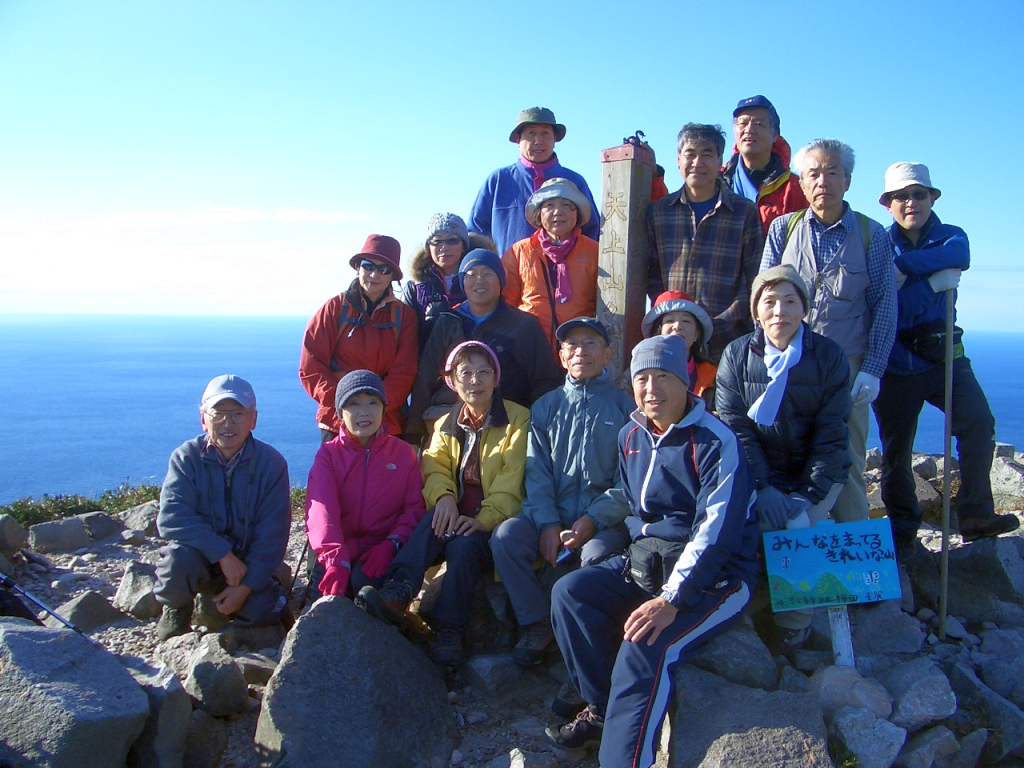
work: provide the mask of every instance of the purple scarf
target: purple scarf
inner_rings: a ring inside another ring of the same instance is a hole
[[[543,252],[556,268],[556,282],[555,297],[561,303],[568,301],[572,294],[572,289],[566,259],[578,240],[580,230],[577,226],[570,237],[558,243],[551,239],[547,232],[543,229],[538,229],[538,242]]]
[[[520,156],[520,163],[532,172],[533,176],[533,191],[536,192],[542,184],[545,179],[544,171],[554,166],[557,162],[557,156],[553,153],[551,158],[547,161],[543,163],[535,163],[529,160],[524,157]]]

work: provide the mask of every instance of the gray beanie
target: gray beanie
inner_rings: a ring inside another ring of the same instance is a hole
[[[686,343],[682,336],[672,334],[667,336],[656,336],[642,340],[633,348],[630,369],[631,378],[646,369],[659,369],[677,376],[688,388],[690,383],[688,369],[688,352]]]
[[[426,227],[424,246],[429,251],[429,240],[438,233],[444,232],[453,234],[461,239],[463,244],[463,254],[469,251],[469,237],[467,227],[463,219],[454,213],[437,213],[431,216]]]
[[[368,370],[360,369],[346,374],[339,382],[336,389],[335,404],[336,411],[340,413],[345,403],[353,396],[363,392],[367,392],[377,395],[386,407],[387,399],[383,382],[380,376]]]
[[[757,313],[756,308],[761,294],[767,284],[775,284],[781,282],[788,282],[792,284],[802,299],[805,318],[810,308],[810,304],[808,292],[805,282],[795,268],[789,264],[781,264],[763,271],[756,276],[752,283],[750,304],[751,316],[757,321]]]

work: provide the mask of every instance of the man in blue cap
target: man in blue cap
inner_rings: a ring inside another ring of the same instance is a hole
[[[536,228],[526,219],[525,206],[531,196],[547,179],[565,178],[573,182],[589,201],[592,211],[600,211],[584,178],[579,174],[561,165],[554,151],[554,144],[563,139],[566,133],[566,126],[557,122],[552,111],[545,107],[531,107],[519,113],[516,124],[509,137],[509,141],[519,146],[520,158],[512,165],[497,169],[490,174],[479,191],[467,221],[470,230],[488,236],[496,243],[497,253],[502,256],[514,243],[532,236]],[[581,228],[583,234],[597,242],[600,235],[600,217],[595,217]]]
[[[162,488],[157,525],[159,535],[170,542],[161,548],[154,595],[164,608],[157,629],[160,641],[189,632],[195,595],[206,588],[214,592],[213,601],[219,612],[234,619],[237,626],[266,626],[289,620],[286,592],[273,573],[284,560],[290,525],[290,491],[286,461],[274,448],[251,437],[257,418],[255,393],[248,381],[233,375],[221,375],[210,381],[201,399],[200,414],[204,434],[181,445],[172,455]]]
[[[808,207],[798,179],[789,169],[791,147],[781,135],[779,116],[772,102],[760,94],[740,101],[732,114],[735,141],[733,155],[721,172],[733,191],[757,204],[765,234],[774,219],[783,214],[804,209]]]
[[[516,663],[528,667],[542,660],[544,651],[554,640],[550,620],[550,598],[533,566],[541,558],[554,578],[543,580],[549,586],[554,580],[580,566],[585,566],[622,553],[630,538],[623,522],[629,510],[620,494],[608,492],[619,484],[616,436],[634,408],[631,398],[612,381],[608,367],[612,352],[605,326],[594,318],[582,317],[565,322],[556,329],[560,360],[566,370],[565,385],[544,395],[532,405],[525,478],[526,496],[520,514],[501,523],[492,534],[491,545],[496,568],[506,588],[522,632],[513,655]]]
[[[706,410],[703,400],[689,396],[686,341],[679,335],[646,338],[633,349],[630,371],[637,408],[619,434],[618,445],[622,491],[632,513],[625,519],[633,540],[628,553],[575,572],[558,581],[552,592],[552,625],[572,680],[588,704],[571,724],[546,730],[550,740],[565,749],[600,745],[600,764],[605,768],[649,768],[654,762],[656,733],[671,701],[671,669],[691,656],[698,647],[726,629],[749,602],[757,574],[758,521],[752,507],[753,477],[735,434]]]

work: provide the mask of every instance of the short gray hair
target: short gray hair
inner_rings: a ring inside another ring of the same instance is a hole
[[[687,141],[693,144],[702,143],[709,143],[713,145],[720,156],[724,156],[725,142],[725,135],[720,125],[686,123],[677,136],[677,154],[681,152]]]
[[[806,156],[809,152],[816,151],[838,157],[848,180],[852,175],[855,163],[855,152],[850,146],[839,140],[822,138],[814,140],[799,149],[794,156],[792,162],[793,167],[798,175],[802,176]]]

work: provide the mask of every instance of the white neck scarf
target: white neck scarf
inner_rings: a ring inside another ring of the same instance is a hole
[[[769,379],[769,383],[766,390],[753,404],[746,414],[759,425],[769,426],[775,423],[788,380],[788,371],[800,361],[802,352],[803,324],[801,324],[785,350],[780,350],[773,346],[765,333],[765,347],[764,358]]]

